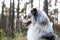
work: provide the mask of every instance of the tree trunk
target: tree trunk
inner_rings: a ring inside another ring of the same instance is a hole
[[[16,29],[18,33],[20,33],[19,28],[19,0],[18,0],[17,11],[17,16],[16,25]]]
[[[48,1],[46,0],[44,2],[44,9],[43,9],[46,13],[48,16]]]
[[[11,1],[13,0],[10,0],[10,8],[9,20],[9,26],[11,29],[11,33],[12,35],[10,36],[14,37],[14,4],[14,0],[13,1],[12,3]]]

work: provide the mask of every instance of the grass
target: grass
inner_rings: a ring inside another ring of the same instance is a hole
[[[0,37],[0,40],[27,40],[26,35],[24,35],[16,34],[16,37],[12,39],[11,37],[7,38],[7,37],[2,35],[2,37]],[[60,40],[60,33],[59,35],[60,32],[57,32],[59,33],[55,33],[59,36],[59,40]],[[3,30],[1,28],[0,33],[3,34],[4,34]],[[0,36],[1,36],[1,35],[0,34]]]
[[[22,35],[18,34],[13,40],[27,40],[26,35]]]
[[[20,36],[20,40],[27,40],[26,36]]]
[[[10,37],[3,36],[6,34],[1,30],[0,31],[0,40],[27,40],[26,37],[27,36],[23,36],[19,34],[16,34],[16,38],[15,36],[13,39]]]
[[[0,40],[2,39],[3,40],[27,40],[26,37],[27,36],[23,36],[19,35],[17,36],[13,39],[9,37],[10,38],[4,37],[3,36]],[[60,40],[60,36],[59,39]]]

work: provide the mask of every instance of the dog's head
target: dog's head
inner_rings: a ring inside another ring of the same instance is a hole
[[[34,8],[31,10],[31,14],[34,16],[37,16],[38,12],[36,8]]]
[[[30,14],[36,23],[38,15],[38,10],[35,8],[34,7],[31,11],[31,12]]]
[[[49,19],[48,19],[46,14],[44,13],[46,12],[41,12],[41,11],[35,8],[34,7],[31,11],[31,14],[29,15],[33,16],[32,19],[33,17],[33,21],[37,22],[42,25],[46,25],[47,24]]]

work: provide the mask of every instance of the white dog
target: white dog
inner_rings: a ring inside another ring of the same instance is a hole
[[[31,10],[31,14],[32,22],[28,29],[27,34],[27,40],[58,40],[58,38],[54,33],[53,28],[48,17],[45,12],[37,10],[38,9],[34,8]]]

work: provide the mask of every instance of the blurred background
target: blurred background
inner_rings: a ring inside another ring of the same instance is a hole
[[[26,39],[26,35],[28,28],[28,27],[31,23],[31,20],[29,15],[32,8],[36,8],[40,10],[41,11],[45,11],[49,18],[51,23],[53,26],[53,28],[56,34],[60,37],[60,0],[0,0],[0,40],[28,40]],[[59,38],[59,40],[60,40],[60,39]]]

